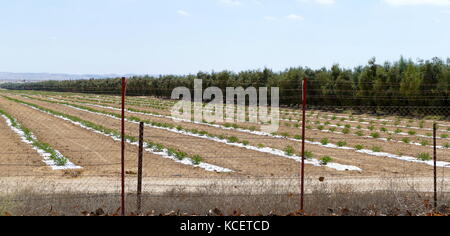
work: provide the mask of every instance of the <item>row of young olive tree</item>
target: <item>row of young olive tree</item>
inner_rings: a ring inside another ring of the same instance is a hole
[[[315,70],[302,67],[287,69],[281,72],[275,72],[269,69],[244,71],[237,73],[227,71],[207,73],[201,72],[195,75],[178,76],[174,75],[154,76],[135,76],[128,81],[127,94],[133,96],[153,96],[163,98],[170,98],[173,89],[177,87],[185,87],[193,89],[194,79],[203,79],[203,88],[212,87],[218,87],[224,91],[228,87],[280,87],[280,104],[284,106],[298,106],[301,102],[301,86],[303,77],[309,78],[308,86],[309,104],[319,106],[368,106],[372,107],[395,106],[409,106],[450,107],[450,59],[444,60],[437,58],[416,61],[401,59],[393,63],[377,64],[374,57],[364,66],[348,69],[335,65],[329,69],[325,68]],[[110,79],[99,79],[68,81],[48,81],[32,83],[15,83],[1,84],[2,88],[14,90],[34,90],[107,94],[120,94],[120,79],[115,77]]]

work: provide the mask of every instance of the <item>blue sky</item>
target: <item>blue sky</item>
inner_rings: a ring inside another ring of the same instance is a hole
[[[335,63],[348,67],[364,64],[374,55],[380,62],[397,60],[401,55],[413,59],[420,58],[429,59],[435,56],[443,58],[450,57],[450,0],[211,0],[15,0],[2,2],[0,10],[0,71],[15,72],[88,73],[181,74],[207,71],[256,69],[268,67],[278,71],[293,66],[307,66],[313,68],[328,67]]]

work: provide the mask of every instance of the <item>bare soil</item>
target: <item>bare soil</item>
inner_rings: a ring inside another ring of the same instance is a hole
[[[115,141],[108,137],[94,133],[52,116],[35,110],[23,105],[0,98],[0,106],[36,135],[39,140],[49,144],[55,149],[59,151],[71,161],[77,165],[82,166],[81,176],[119,176],[120,172],[120,143]],[[165,177],[175,176],[196,177],[211,177],[218,176],[218,173],[207,172],[194,167],[183,165],[150,153],[144,153],[145,167],[144,172],[146,176]],[[138,151],[136,146],[126,145],[126,162],[127,170],[136,173],[137,165],[137,155]],[[11,169],[11,172],[22,173],[21,167]],[[64,175],[66,171],[52,171],[57,175]],[[14,149],[14,152],[19,152],[23,149]]]
[[[394,176],[405,175],[429,175],[432,167],[424,164],[412,163],[385,157],[377,157],[346,150],[339,150],[321,147],[316,145],[307,145],[307,150],[312,152],[319,158],[326,156],[332,157],[336,163],[359,166],[364,171],[360,173],[350,172],[342,172],[332,173],[328,171],[321,173],[326,176],[339,176],[346,175],[371,176],[390,175]],[[285,139],[280,139],[268,137],[264,137],[235,131],[224,130],[212,127],[183,122],[182,126],[186,128],[195,128],[201,130],[207,131],[213,134],[223,134],[235,136],[242,140],[248,140],[250,144],[256,146],[259,144],[283,150],[289,145],[295,147],[299,147],[299,142],[292,141]],[[150,116],[133,114],[133,116],[161,122],[177,124],[169,119],[157,118]],[[319,133],[312,135],[308,131],[308,137],[323,138],[329,136],[330,140],[336,138],[335,134],[323,134]],[[369,148],[374,145],[371,141],[369,145],[364,142],[359,142],[355,144],[365,144]],[[109,109],[105,109],[94,107],[93,108],[110,112],[116,112]],[[279,176],[274,173],[273,167],[270,172],[274,176]],[[61,105],[60,109],[71,109]],[[385,142],[380,141],[380,145],[386,146]],[[341,140],[346,140],[349,138],[343,136]],[[49,105],[49,103],[40,102],[40,104]],[[198,144],[191,144],[191,146],[198,146]],[[224,148],[230,149],[226,144]],[[261,153],[255,154],[259,157]],[[396,154],[397,150],[393,153]]]

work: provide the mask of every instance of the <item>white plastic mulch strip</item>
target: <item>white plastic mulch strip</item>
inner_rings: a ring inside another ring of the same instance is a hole
[[[434,166],[434,162],[432,160],[428,161],[423,161],[413,157],[405,156],[401,156],[393,154],[381,152],[375,152],[371,150],[360,150],[356,152],[358,152],[376,156],[393,158],[396,159],[405,161],[410,162],[419,163],[423,163],[432,166]],[[438,167],[443,167],[450,168],[450,163],[448,162],[438,161],[437,164]]]
[[[203,169],[207,171],[224,173],[233,172],[232,170],[225,168],[202,162],[198,165],[194,165],[192,159],[188,158],[182,159],[184,160],[179,160],[175,158],[170,156],[167,149],[159,151],[155,151],[146,147],[145,151],[155,154],[182,164],[197,167]],[[31,108],[36,110],[50,115],[66,121],[83,128],[92,132],[106,136],[111,138],[115,141],[121,141],[121,137],[120,137],[102,132],[86,126],[79,122],[74,121],[62,116],[52,114],[52,113],[42,110],[32,106],[26,105]],[[133,142],[127,139],[126,142],[132,145],[139,146],[139,142]],[[148,146],[148,143],[144,143],[145,146]]]
[[[229,142],[226,140],[208,136],[204,135],[196,134],[180,130],[173,128],[167,128],[155,126],[149,124],[145,124],[145,126],[163,130],[189,136],[210,140],[216,142],[238,147],[244,148],[250,150],[274,155],[294,160],[298,162],[302,161],[301,157],[293,155],[292,156],[286,155],[284,151],[276,149],[268,148],[260,148],[252,146],[236,143]],[[323,166],[340,171],[362,171],[362,169],[358,167],[349,165],[344,165],[336,163],[329,163],[326,165],[321,165],[320,161],[316,159],[311,159],[304,162],[309,165],[318,166]],[[72,106],[68,105],[64,105],[74,109],[94,114],[100,115],[119,120],[117,117],[110,115],[102,113],[94,112]],[[139,122],[124,119],[128,122],[136,124],[139,124]]]
[[[375,138],[371,136],[359,136],[355,134],[345,134],[341,132],[337,132],[337,131],[334,132],[327,130],[312,129],[310,130],[317,131],[326,133],[337,134],[348,135],[357,136],[361,138],[374,139],[375,139],[386,142],[391,142],[405,144],[413,145],[418,146],[432,148],[435,146],[423,145],[420,143],[412,142],[406,143],[402,141],[393,140],[389,140],[386,138]],[[443,146],[436,146],[437,149],[449,149]]]
[[[3,115],[1,115],[6,121],[7,124],[13,132],[15,132],[20,137],[22,142],[31,145],[34,150],[42,157],[43,157],[43,162],[54,170],[63,170],[78,169],[82,169],[82,167],[76,165],[71,162],[66,158],[58,151],[54,150],[56,154],[59,158],[63,158],[67,159],[67,163],[63,166],[61,166],[57,165],[55,161],[51,159],[51,154],[42,149],[38,148],[39,147],[34,146],[32,141],[27,140],[26,136],[24,131],[20,129],[13,126],[12,122],[7,116]],[[37,140],[37,139],[34,135],[30,135],[33,140]]]
[[[384,126],[398,128],[414,129],[415,130],[429,131],[433,131],[433,129],[431,128],[424,128],[409,126],[411,127],[399,125],[394,125],[388,124]],[[363,122],[347,120],[343,122],[362,124],[367,125],[371,125],[371,123],[369,122]],[[279,120],[285,121],[296,122],[300,122],[300,120],[292,119],[281,119]],[[321,120],[325,120],[332,121],[334,120],[330,118],[328,119],[321,118]],[[442,132],[450,132],[449,130],[439,130]],[[442,126],[447,126],[445,125],[439,125]],[[425,137],[427,137],[426,135]]]

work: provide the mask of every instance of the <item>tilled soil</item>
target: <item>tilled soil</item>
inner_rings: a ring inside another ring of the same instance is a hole
[[[55,149],[58,150],[73,163],[83,167],[80,175],[85,176],[119,176],[120,172],[120,143],[115,141],[108,137],[94,133],[63,120],[41,112],[20,104],[0,98],[0,106],[36,135],[39,140],[49,144]],[[150,153],[144,153],[144,172],[145,176],[165,177],[214,177],[225,175],[206,171],[191,166],[183,165]],[[138,147],[131,145],[126,145],[126,164],[127,172],[133,175],[137,172],[137,159]],[[23,148],[18,147],[10,150],[14,153],[16,152],[20,153]],[[21,167],[11,170],[11,172],[22,173]],[[55,173],[64,174],[64,171],[55,171],[51,173]]]
[[[346,150],[339,150],[322,147],[315,145],[307,145],[307,150],[312,152],[319,158],[325,156],[330,156],[338,163],[358,166],[363,169],[363,173],[345,172],[331,173],[331,175],[369,175],[373,176],[388,175],[428,175],[433,167],[423,164],[411,163],[390,158],[377,157]],[[233,131],[226,131],[219,129],[202,125],[197,125],[190,123],[183,123],[182,127],[189,128],[196,128],[216,134],[222,134],[224,133],[233,135],[243,140],[249,140],[252,145],[263,144],[267,146],[283,149],[288,145],[298,146],[299,142],[260,136]],[[110,119],[102,116],[87,113],[69,108],[66,106],[58,105],[32,100],[32,102],[47,106],[52,106],[53,108],[62,109],[66,112],[68,111],[72,114],[92,116],[98,121],[101,117],[104,119]],[[194,143],[185,143],[189,140],[186,140],[180,148],[186,147],[186,145],[196,147],[201,145]],[[142,116],[147,119],[163,121],[161,118],[156,118],[149,116]],[[171,123],[169,119],[163,119],[167,123]],[[182,138],[177,133],[174,138]],[[226,145],[222,148],[235,148]],[[184,137],[183,139],[192,139],[189,137]],[[261,156],[261,153],[257,153],[258,157]],[[161,136],[157,138],[165,138],[165,136]],[[272,167],[271,173],[275,171]],[[133,116],[140,116],[134,113]],[[95,107],[95,109],[102,110],[99,108]],[[104,110],[113,111],[106,109],[102,109]]]
[[[32,147],[32,146],[21,141],[19,135],[12,131],[10,127],[7,125],[6,120],[2,117],[0,117],[0,177],[21,176],[46,175],[51,174],[51,169],[43,162],[43,158]],[[0,105],[1,110],[5,108]]]
[[[170,147],[179,149],[193,155],[198,155],[202,156],[205,162],[227,168],[232,170],[239,174],[256,177],[267,176],[296,176],[299,172],[299,163],[295,161],[274,155],[245,149],[200,138],[192,137],[154,128],[145,127],[145,140],[157,142]],[[38,101],[19,97],[21,99],[41,106],[68,114],[76,116],[111,129],[117,129],[120,125],[120,120],[115,119],[75,109],[62,105]],[[307,170],[313,175],[319,176],[324,175],[346,175],[349,173],[337,171],[326,167],[315,167],[307,165]],[[127,134],[138,137],[138,125],[127,121],[126,126]]]

